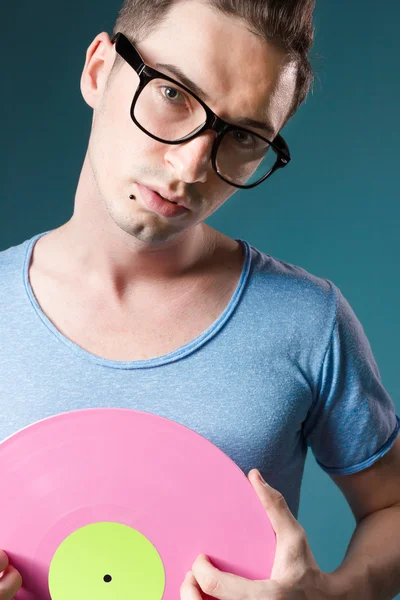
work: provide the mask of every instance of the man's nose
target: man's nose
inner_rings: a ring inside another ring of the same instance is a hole
[[[165,155],[165,159],[172,167],[179,179],[188,183],[205,182],[207,178],[207,174],[212,170],[211,161],[211,156],[213,144],[217,134],[212,131],[207,131],[189,141],[179,144],[169,146]]]

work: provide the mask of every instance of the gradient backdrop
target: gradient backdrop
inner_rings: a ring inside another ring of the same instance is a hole
[[[313,63],[317,76],[313,93],[284,131],[294,159],[289,167],[255,190],[240,191],[207,221],[210,225],[233,237],[244,238],[263,251],[300,266],[319,276],[330,279],[341,288],[363,325],[379,366],[383,382],[400,412],[400,386],[398,374],[400,326],[399,241],[400,212],[399,191],[399,114],[400,78],[398,69],[400,4],[396,0],[356,2],[318,0],[315,18],[316,34]],[[42,2],[3,3],[0,12],[3,29],[1,38],[2,76],[1,111],[0,250],[19,243],[35,234],[58,226],[70,218],[77,183],[91,126],[91,111],[80,95],[79,82],[87,47],[99,31],[111,31],[120,1],[43,0]],[[327,571],[334,570],[342,560],[355,524],[352,514],[343,496],[309,453],[306,464],[299,519],[307,531],[312,549],[321,568]]]

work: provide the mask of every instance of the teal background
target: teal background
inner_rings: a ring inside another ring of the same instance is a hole
[[[371,1],[353,2],[320,0],[315,13],[316,37],[313,60],[317,76],[313,92],[283,133],[291,149],[293,162],[256,190],[238,192],[208,220],[209,224],[230,236],[244,238],[261,250],[335,282],[346,296],[363,325],[377,360],[384,384],[400,412],[398,372],[400,325],[398,310],[400,299],[399,270],[399,228],[400,220],[398,151],[400,78],[398,69],[400,4],[392,0],[382,4]],[[21,242],[36,233],[59,226],[71,217],[75,191],[91,127],[91,111],[81,97],[79,83],[87,46],[99,31],[110,32],[120,3],[115,0],[105,2],[60,0],[56,2],[8,3],[1,8],[3,28],[0,44],[2,52],[0,219],[0,250]],[[341,562],[355,525],[352,514],[343,496],[309,453],[304,476],[299,519],[305,528],[316,559],[323,570],[333,571]]]

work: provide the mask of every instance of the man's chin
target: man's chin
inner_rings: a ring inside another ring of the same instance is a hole
[[[163,228],[154,224],[144,223],[144,219],[139,219],[134,223],[115,223],[123,232],[136,239],[147,244],[156,244],[165,242],[171,238],[171,231],[168,231],[165,227]]]

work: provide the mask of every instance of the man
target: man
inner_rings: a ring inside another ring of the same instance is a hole
[[[338,288],[332,283],[260,252],[244,241],[231,239],[203,223],[239,188],[261,183],[291,160],[288,148],[278,133],[304,99],[312,79],[307,55],[312,43],[312,0],[188,1],[126,0],[114,30],[115,38],[99,33],[89,47],[80,85],[84,99],[93,110],[92,131],[75,198],[74,214],[67,223],[1,253],[0,262],[2,316],[0,320],[2,378],[0,439],[44,417],[74,409],[105,406],[126,407],[151,412],[177,421],[207,437],[246,471],[277,533],[277,550],[271,580],[254,582],[217,571],[205,556],[197,557],[181,588],[181,600],[200,600],[206,594],[220,599],[390,598],[400,591],[400,551],[396,534],[400,523],[400,453],[399,424],[360,323]],[[304,531],[296,520],[307,445],[345,495],[358,523],[343,564],[331,574],[321,572],[312,555]],[[22,582],[3,552],[0,556],[0,600],[11,600]],[[272,488],[257,480],[257,466]]]

